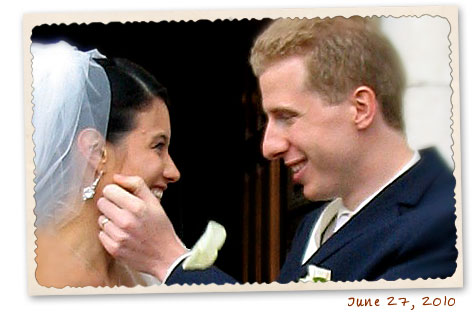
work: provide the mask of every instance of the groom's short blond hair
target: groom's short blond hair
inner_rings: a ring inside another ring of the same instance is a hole
[[[328,103],[335,104],[345,100],[352,91],[359,86],[364,85],[373,89],[380,105],[386,122],[394,128],[399,130],[403,130],[402,107],[402,99],[405,86],[405,75],[398,55],[389,40],[380,32],[378,19],[355,17],[347,18],[337,17],[336,18],[292,19],[279,19],[275,21],[257,38],[251,51],[250,62],[255,75],[259,77],[272,65],[286,58],[294,56],[301,56],[305,58],[308,76],[307,83],[309,88],[318,92]]]

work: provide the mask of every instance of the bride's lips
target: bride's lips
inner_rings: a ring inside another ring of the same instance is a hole
[[[152,194],[159,200],[161,200],[163,196],[164,190],[167,188],[160,188],[156,187],[151,189]]]
[[[290,168],[293,174],[292,177],[293,181],[297,183],[301,181],[303,177],[307,163],[307,159],[300,159],[302,160],[288,162],[284,164],[286,164],[286,166]]]

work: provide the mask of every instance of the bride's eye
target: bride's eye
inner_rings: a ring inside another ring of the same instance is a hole
[[[161,142],[157,143],[157,144],[153,146],[153,149],[159,153],[161,153],[165,147],[165,143],[164,142]]]

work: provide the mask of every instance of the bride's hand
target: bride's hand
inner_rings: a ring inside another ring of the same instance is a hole
[[[153,275],[163,282],[167,270],[175,260],[186,252],[182,243],[176,235],[173,226],[164,211],[160,203],[140,177],[132,176],[114,175],[115,184],[107,185],[103,190],[103,196],[97,202],[98,209],[104,214],[99,217],[98,222],[102,229],[98,236],[106,250],[115,258],[135,269]]]

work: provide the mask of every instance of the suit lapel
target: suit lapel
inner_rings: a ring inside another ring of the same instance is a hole
[[[352,246],[352,242],[357,242],[360,237],[371,232],[372,227],[384,225],[398,215],[393,202],[389,203],[384,200],[383,195],[381,198],[375,199],[366,206],[342,227],[320,247],[308,263],[317,265],[322,263],[329,257],[337,252],[345,246]]]
[[[312,264],[317,265],[322,263],[331,256],[335,254],[344,247],[349,246],[358,241],[358,238],[366,234],[370,234],[379,227],[388,224],[398,216],[401,208],[410,208],[417,204],[423,194],[428,188],[438,174],[428,171],[434,168],[434,164],[442,163],[436,152],[431,149],[421,150],[421,160],[415,165],[383,190],[378,195],[322,245],[308,261],[305,265]]]

